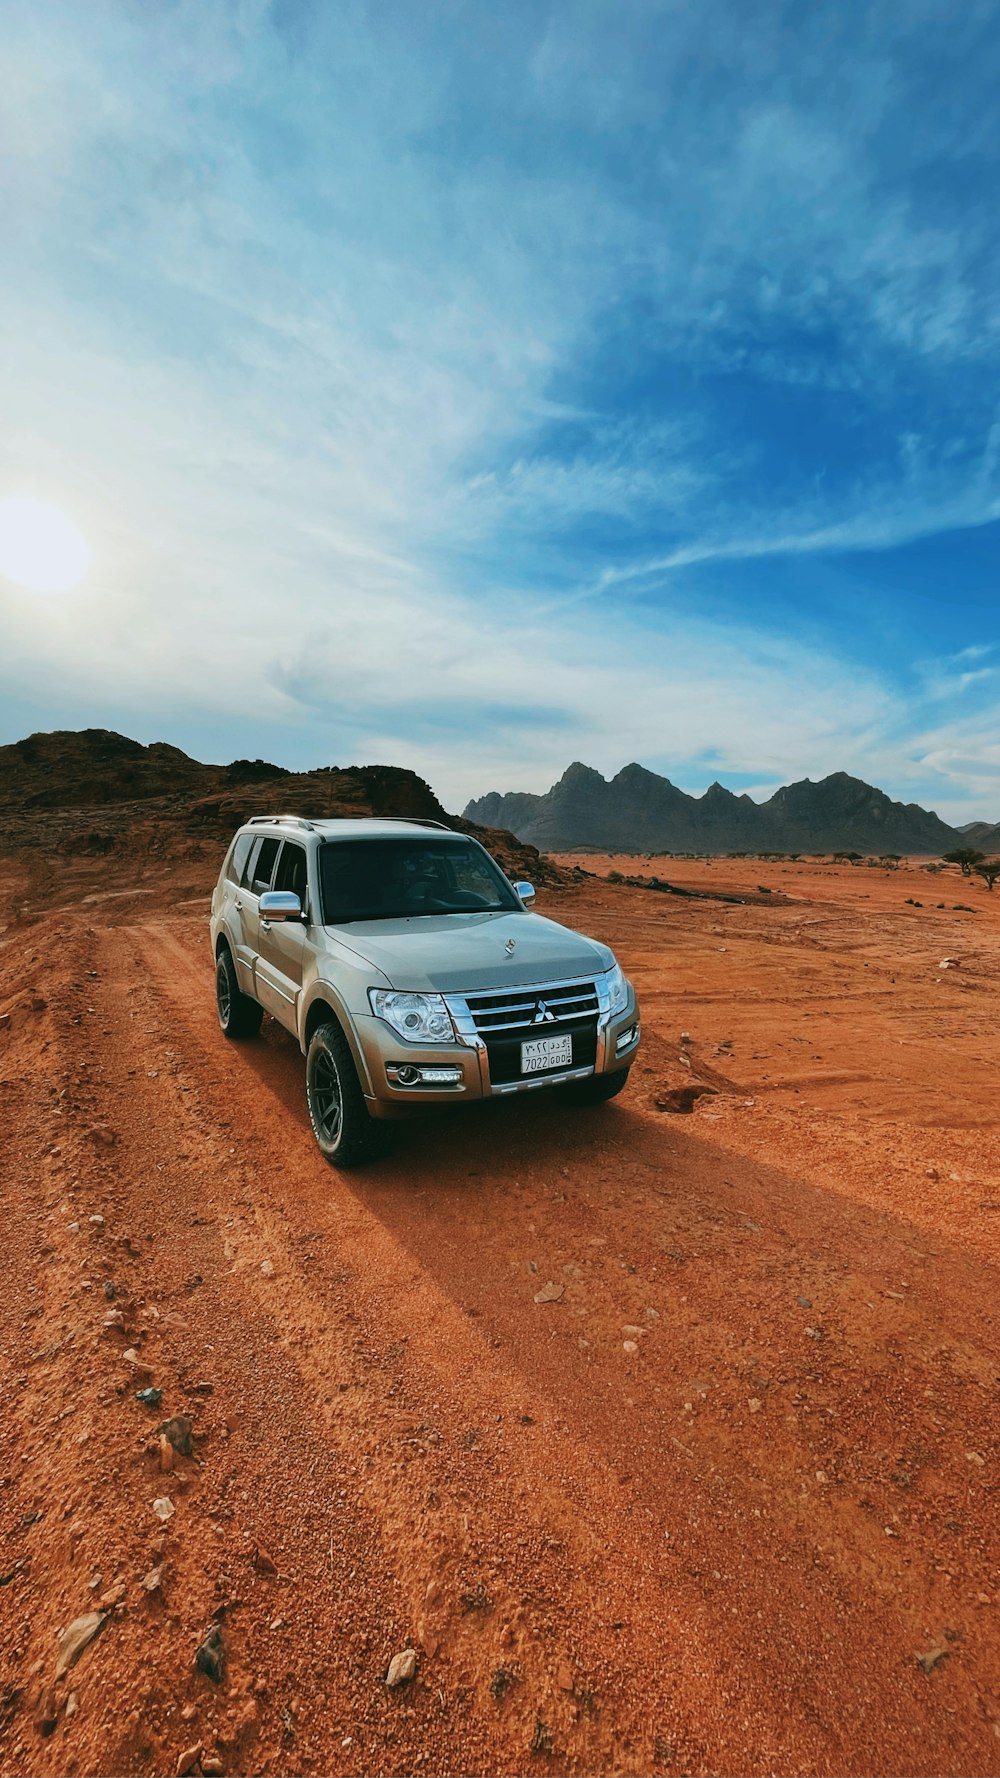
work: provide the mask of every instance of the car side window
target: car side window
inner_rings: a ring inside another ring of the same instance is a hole
[[[262,839],[250,865],[250,878],[249,887],[252,893],[259,896],[269,889],[280,842],[277,838]]]
[[[307,857],[305,849],[296,843],[286,841],[283,846],[273,886],[276,891],[288,891],[297,895],[304,909],[306,901],[307,877]]]
[[[226,873],[228,879],[238,885],[242,881],[243,873],[256,837],[251,833],[246,833],[238,836],[232,851]]]

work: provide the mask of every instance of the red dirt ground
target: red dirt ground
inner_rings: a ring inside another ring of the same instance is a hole
[[[226,1045],[215,1024],[203,885],[72,905],[0,935],[0,1098],[5,1246],[0,1433],[0,1773],[642,1773],[991,1774],[1000,1770],[1000,1519],[997,1512],[1000,900],[948,873],[762,864],[577,859],[590,870],[654,871],[691,886],[757,896],[752,905],[681,899],[595,880],[540,897],[543,910],[610,941],[639,986],[645,1050],[622,1099],[599,1111],[570,1111],[542,1095],[404,1128],[388,1161],[349,1175],[323,1165],[306,1125],[299,1051],[272,1025],[257,1044]],[[104,1628],[51,1693],[59,1630],[105,1600]],[[179,1412],[194,1419],[194,1454],[161,1473],[156,1427]],[[220,1686],[195,1669],[195,1651],[219,1613],[226,1666]],[[382,1681],[393,1653],[416,1649],[417,1677],[393,1692]],[[707,1084],[689,1117],[656,1108],[668,1092]],[[164,1393],[156,1411],[134,1398],[147,1375]],[[164,1495],[176,1509],[164,1528],[151,1508]],[[558,1302],[533,1301],[549,1280],[564,1287]]]

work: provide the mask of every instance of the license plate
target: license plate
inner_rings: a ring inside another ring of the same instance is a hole
[[[527,1074],[570,1065],[572,1061],[572,1035],[546,1037],[523,1042],[521,1046],[521,1073]]]

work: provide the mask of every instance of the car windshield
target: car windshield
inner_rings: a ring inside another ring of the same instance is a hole
[[[320,877],[324,924],[333,925],[366,920],[519,910],[522,905],[494,862],[479,845],[463,839],[429,840],[415,837],[411,840],[394,838],[333,841],[324,844],[319,851]]]

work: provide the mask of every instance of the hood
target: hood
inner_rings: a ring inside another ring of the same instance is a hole
[[[506,912],[462,914],[352,923],[327,929],[384,975],[394,988],[418,992],[473,992],[568,980],[609,970],[614,962],[613,953],[605,946],[541,916],[526,913]],[[515,945],[508,957],[505,947],[511,939]]]

